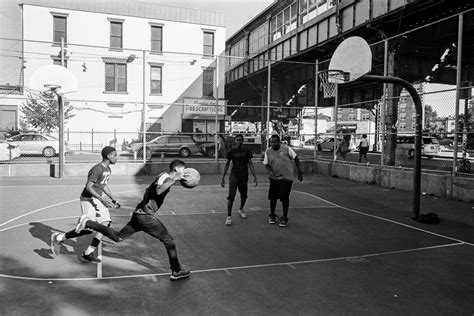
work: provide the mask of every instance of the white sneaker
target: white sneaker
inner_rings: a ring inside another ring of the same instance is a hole
[[[241,217],[241,218],[245,219],[249,217],[248,216],[246,212],[244,211],[246,210],[241,209],[240,208],[239,213]]]
[[[60,247],[62,243],[62,241],[59,241],[57,237],[61,234],[59,233],[53,233],[50,238],[50,247],[53,254],[58,255],[60,252]]]
[[[231,216],[228,216],[225,222],[225,225],[230,226],[232,225],[232,221]]]

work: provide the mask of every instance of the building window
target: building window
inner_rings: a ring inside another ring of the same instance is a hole
[[[150,71],[150,79],[151,84],[150,89],[151,94],[162,94],[162,66],[152,65]]]
[[[296,29],[297,13],[297,4],[298,3],[294,2],[283,10],[279,12],[274,16],[272,18],[270,22],[270,32],[272,41],[274,41],[293,30]]]
[[[123,22],[119,21],[110,21],[110,47],[112,48],[116,48],[120,49],[123,48]]]
[[[253,54],[260,50],[266,46],[268,42],[268,24],[264,23],[255,30],[250,33],[249,40],[249,54]]]
[[[202,88],[203,92],[203,96],[208,96],[212,97],[213,96],[214,82],[214,69],[204,69],[203,72],[203,86]]]
[[[163,45],[163,30],[162,26],[155,25],[151,25],[151,49],[152,53],[162,53]]]
[[[105,92],[127,92],[127,69],[125,63],[121,63],[105,62]]]
[[[61,44],[61,38],[65,39],[64,40],[64,43],[67,43],[67,14],[61,14],[53,13],[53,40],[54,44]]]
[[[213,57],[214,55],[214,32],[208,31],[204,31],[203,43],[203,55],[206,57]]]

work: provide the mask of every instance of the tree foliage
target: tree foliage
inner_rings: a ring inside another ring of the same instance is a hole
[[[28,99],[20,107],[23,114],[20,124],[22,126],[27,126],[30,128],[39,132],[49,133],[59,128],[59,112],[58,99],[53,95],[45,93],[38,96],[31,94],[28,95]],[[66,102],[64,104],[64,123],[74,116],[72,113],[72,106]]]

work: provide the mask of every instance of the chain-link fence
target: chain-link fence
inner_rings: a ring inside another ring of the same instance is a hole
[[[320,159],[332,161],[412,168],[414,163],[415,107],[410,95],[400,87],[393,85],[347,83],[340,85],[338,104],[331,98],[324,98],[316,71],[329,69],[329,59],[306,61],[285,61],[286,52],[296,48],[294,44],[270,51],[268,56],[247,58],[242,67],[232,68],[243,57],[223,55],[204,56],[196,53],[156,52],[138,49],[123,49],[114,52],[107,47],[68,44],[60,46],[38,41],[9,41],[1,49],[1,54],[22,57],[18,67],[9,70],[18,73],[18,85],[2,86],[0,96],[2,111],[2,134],[8,137],[27,132],[56,136],[56,141],[35,136],[13,139],[19,143],[23,154],[19,160],[33,162],[44,161],[45,147],[53,147],[46,155],[56,157],[59,152],[58,139],[59,112],[57,97],[51,93],[40,93],[29,88],[28,79],[39,66],[54,63],[69,68],[80,82],[78,92],[64,96],[64,132],[66,163],[87,160],[98,160],[97,155],[104,146],[116,146],[121,161],[156,161],[176,157],[213,160],[223,157],[232,146],[235,134],[244,134],[244,146],[250,148],[256,157],[262,157],[270,135],[276,133],[304,159]],[[455,175],[471,174],[469,166],[474,156],[474,136],[472,110],[472,83],[465,72],[470,66],[458,60],[458,55],[470,53],[459,41],[473,33],[468,24],[459,40],[452,42],[428,34],[458,34],[459,16],[397,35],[375,38],[370,44],[373,55],[372,74],[401,77],[413,83],[421,97],[423,108],[423,129],[422,169],[451,172]],[[347,142],[348,154],[340,153],[343,138]],[[239,80],[247,82],[245,91],[234,83]],[[256,79],[244,78],[252,72],[260,74]],[[464,20],[473,21],[472,13],[467,12]],[[368,147],[368,153],[361,152],[360,147]]]

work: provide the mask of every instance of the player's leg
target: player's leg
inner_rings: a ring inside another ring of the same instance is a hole
[[[276,224],[277,217],[275,213],[277,201],[278,201],[279,190],[278,185],[278,181],[271,179],[270,180],[270,181],[268,193],[268,198],[270,202],[270,212],[268,220],[268,223],[272,224]]]
[[[232,175],[229,178],[229,190],[227,198],[227,217],[225,223],[225,225],[229,226],[232,225],[232,219],[231,221],[233,203],[236,195],[238,183],[238,178]]]
[[[91,234],[93,232],[89,230],[82,230],[80,231],[72,230],[65,233],[53,233],[50,238],[51,244],[50,242],[51,249],[54,254],[59,254],[60,246],[65,240],[78,237],[85,235]],[[86,216],[94,221],[96,217],[94,205],[91,202],[91,200],[81,199],[80,202],[81,211],[82,215],[78,222],[80,222],[83,216]]]
[[[176,280],[189,277],[190,271],[183,269],[181,266],[178,258],[176,246],[174,240],[162,222],[155,217],[150,215],[142,215],[144,216],[136,217],[143,231],[152,236],[160,240],[164,245],[166,249],[168,256],[170,265],[170,269],[172,270],[170,277],[171,280]]]
[[[293,181],[280,181],[280,199],[282,203],[283,215],[280,219],[279,227],[284,227],[288,226],[288,222],[289,202],[289,197],[291,192],[292,182]]]
[[[244,209],[245,204],[248,196],[248,179],[244,178],[239,178],[238,187],[239,192],[241,200],[239,211],[241,217],[243,218],[247,218],[248,216]]]
[[[52,234],[50,240],[51,240],[50,244],[53,254],[60,254],[60,247],[63,242],[69,239],[76,238],[81,236],[88,235],[93,233],[93,231],[88,230],[84,230],[77,234],[75,230],[72,230],[65,233],[60,233],[56,232]]]
[[[92,206],[94,209],[95,221],[99,224],[110,227],[111,219],[110,214],[108,209],[102,202],[94,197],[87,201],[90,203],[84,203],[84,207],[90,208]],[[101,262],[101,258],[97,258],[94,254],[97,247],[100,243],[103,236],[103,233],[97,232],[91,242],[87,249],[84,250],[82,254],[82,260],[92,262],[98,263],[96,262]],[[88,209],[87,213],[88,215],[92,212]],[[88,216],[92,219],[93,220],[92,216]]]

